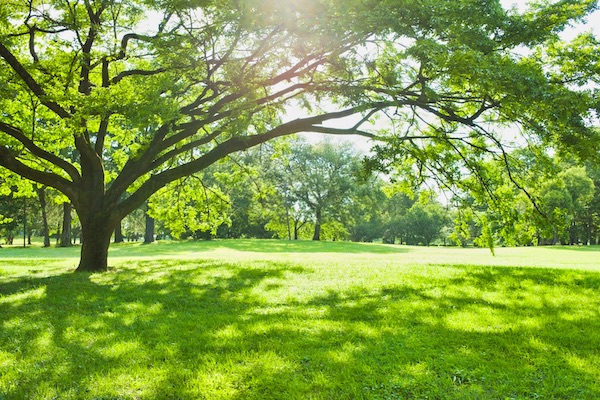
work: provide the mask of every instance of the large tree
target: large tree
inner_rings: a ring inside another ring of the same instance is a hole
[[[501,132],[489,127],[518,121],[526,133],[548,143],[555,142],[589,150],[588,112],[593,100],[583,84],[596,77],[596,64],[585,62],[597,53],[595,39],[583,35],[573,47],[562,44],[556,35],[575,19],[583,17],[596,6],[592,0],[541,2],[524,13],[504,9],[498,0],[343,0],[244,0],[4,0],[0,16],[0,166],[37,183],[57,189],[69,198],[80,219],[83,238],[79,271],[106,271],[109,240],[117,224],[162,187],[204,169],[227,155],[277,137],[303,131],[376,136],[366,128],[377,113],[388,116],[393,129],[379,149],[380,157],[413,161],[422,168],[447,164],[449,168],[437,168],[449,177],[462,167],[476,168],[478,152],[502,153]],[[305,107],[307,117],[286,118],[286,106]]]

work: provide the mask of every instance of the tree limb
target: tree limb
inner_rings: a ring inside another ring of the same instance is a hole
[[[4,44],[0,42],[0,55],[21,78],[27,86],[40,101],[44,105],[60,117],[64,119],[71,117],[71,114],[57,103],[53,101],[49,100],[44,90],[35,80],[27,70]]]
[[[137,69],[124,71],[120,73],[111,79],[111,84],[116,84],[126,77],[133,76],[150,76],[159,74],[164,72],[167,70],[164,68],[160,68],[155,70],[145,70]]]
[[[40,148],[19,129],[0,121],[0,131],[3,131],[17,140],[28,150],[35,156],[47,161],[66,172],[71,178],[74,183],[78,183],[81,177],[78,170],[71,164],[59,157]]]
[[[55,188],[63,193],[73,201],[76,201],[78,197],[77,185],[60,176],[50,172],[41,171],[30,167],[24,164],[16,158],[12,152],[4,146],[0,146],[0,166],[5,168],[27,179]]]

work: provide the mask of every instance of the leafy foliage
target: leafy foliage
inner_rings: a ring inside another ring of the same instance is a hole
[[[149,215],[164,222],[166,228],[168,228],[174,237],[179,237],[186,232],[207,231],[214,233],[221,224],[229,224],[230,220],[227,213],[230,207],[229,198],[215,185],[208,186],[201,177],[193,175],[185,179],[170,184],[157,193],[149,204]]]

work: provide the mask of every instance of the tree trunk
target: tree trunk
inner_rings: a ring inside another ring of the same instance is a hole
[[[299,230],[300,228],[298,224],[298,220],[296,219],[294,219],[294,240],[298,240],[299,238]]]
[[[314,233],[313,236],[312,240],[315,241],[320,241],[321,227],[321,225],[318,221],[315,225]]]
[[[45,186],[37,186],[37,193],[40,204],[41,211],[42,217],[42,225],[44,241],[43,247],[50,247],[50,241],[48,221],[47,216],[46,207]]]
[[[315,215],[316,219],[315,224],[314,234],[312,240],[316,241],[320,241],[321,229],[322,218],[322,214],[320,209],[317,209]]]
[[[108,251],[112,235],[113,229],[108,227],[108,224],[100,218],[95,219],[97,220],[86,223],[82,223],[82,241],[80,263],[76,270],[78,272],[105,272],[108,268]]]
[[[146,213],[145,216],[145,227],[144,242],[145,244],[149,244],[154,242],[154,238],[155,220],[151,216]]]
[[[25,196],[23,199],[23,247],[26,247],[27,243],[26,244],[27,228],[27,201],[26,203],[27,198]]]
[[[59,246],[62,247],[68,247],[72,246],[71,239],[71,228],[72,218],[71,216],[72,206],[70,202],[64,202],[63,205],[63,221],[61,238]]]
[[[287,202],[285,204],[286,217],[287,231],[288,236],[288,240],[291,241],[291,228],[289,212],[289,208]]]
[[[585,228],[586,236],[585,240],[585,244],[590,245],[592,245],[592,223],[593,223],[591,215],[588,213],[586,220]]]
[[[115,230],[114,235],[114,243],[122,243],[124,242],[124,238],[122,230],[122,221],[120,221]]]
[[[75,205],[81,226],[81,248],[80,263],[76,270],[78,272],[105,272],[108,268],[108,251],[113,233],[123,217],[116,211],[116,204],[107,204],[104,192],[103,179],[101,168],[95,171],[92,165],[89,175],[89,180],[84,180],[82,186],[88,189],[79,197]]]

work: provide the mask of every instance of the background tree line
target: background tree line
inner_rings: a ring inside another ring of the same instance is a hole
[[[237,1],[105,0],[8,2],[0,11],[0,175],[9,182],[12,174],[39,185],[19,192],[20,197],[47,187],[49,199],[62,196],[65,237],[71,226],[81,230],[82,243],[78,271],[107,271],[108,247],[116,231],[118,240],[138,208],[148,215],[146,238],[151,239],[152,218],[163,222],[172,236],[219,234],[219,227],[234,227],[232,209],[237,208],[231,188],[221,186],[223,181],[247,184],[240,178],[229,176],[229,167],[212,167],[255,146],[298,133],[357,135],[373,139],[371,166],[390,176],[403,176],[406,168],[426,185],[435,177],[467,205],[470,185],[480,184],[490,200],[486,203],[480,193],[471,195],[482,243],[489,244],[501,239],[494,227],[514,225],[518,218],[496,206],[496,216],[479,209],[501,197],[487,162],[500,162],[513,184],[520,178],[513,172],[517,167],[507,154],[513,148],[541,146],[570,157],[593,158],[599,154],[597,145],[599,42],[590,31],[569,36],[562,33],[583,22],[598,8],[595,0],[526,3],[521,7],[508,7],[498,0],[356,1],[289,0],[284,2],[257,0]],[[264,186],[273,192],[257,195],[264,206],[269,232],[282,236],[306,235],[318,238],[370,237],[355,234],[362,217],[367,223],[383,216],[363,205],[373,201],[383,211],[387,206],[377,200],[349,201],[354,197],[343,180],[335,181],[339,166],[329,166],[329,175],[311,181],[310,192],[282,180]],[[390,225],[388,239],[428,242],[432,236],[399,233]],[[423,207],[435,203],[419,184],[407,195]],[[550,216],[554,241],[561,239],[560,223],[572,224],[558,214]],[[291,156],[283,169],[306,174]],[[541,204],[534,189],[528,195]],[[268,202],[279,196],[279,207]],[[70,208],[78,216],[70,221]],[[504,134],[511,129],[515,139]]]
[[[523,150],[513,152],[510,157],[527,172],[521,173],[528,185],[520,188],[511,182],[505,169],[494,160],[483,163],[479,178],[485,177],[484,185],[474,184],[475,176],[468,177],[451,187],[437,190],[434,182],[409,176],[391,176],[378,173],[368,167],[368,157],[356,150],[349,142],[337,143],[326,141],[315,143],[296,139],[275,141],[228,158],[204,171],[173,183],[162,189],[145,204],[123,219],[114,234],[113,241],[198,238],[264,238],[328,240],[377,241],[415,245],[443,244],[468,246],[571,244],[598,244],[600,240],[600,169],[593,164],[581,165],[548,155],[535,155]],[[30,244],[32,235],[45,237],[44,243],[65,246],[81,241],[79,222],[65,197],[50,189],[15,178],[4,182],[0,199],[0,233],[5,244],[14,244],[17,237]]]

